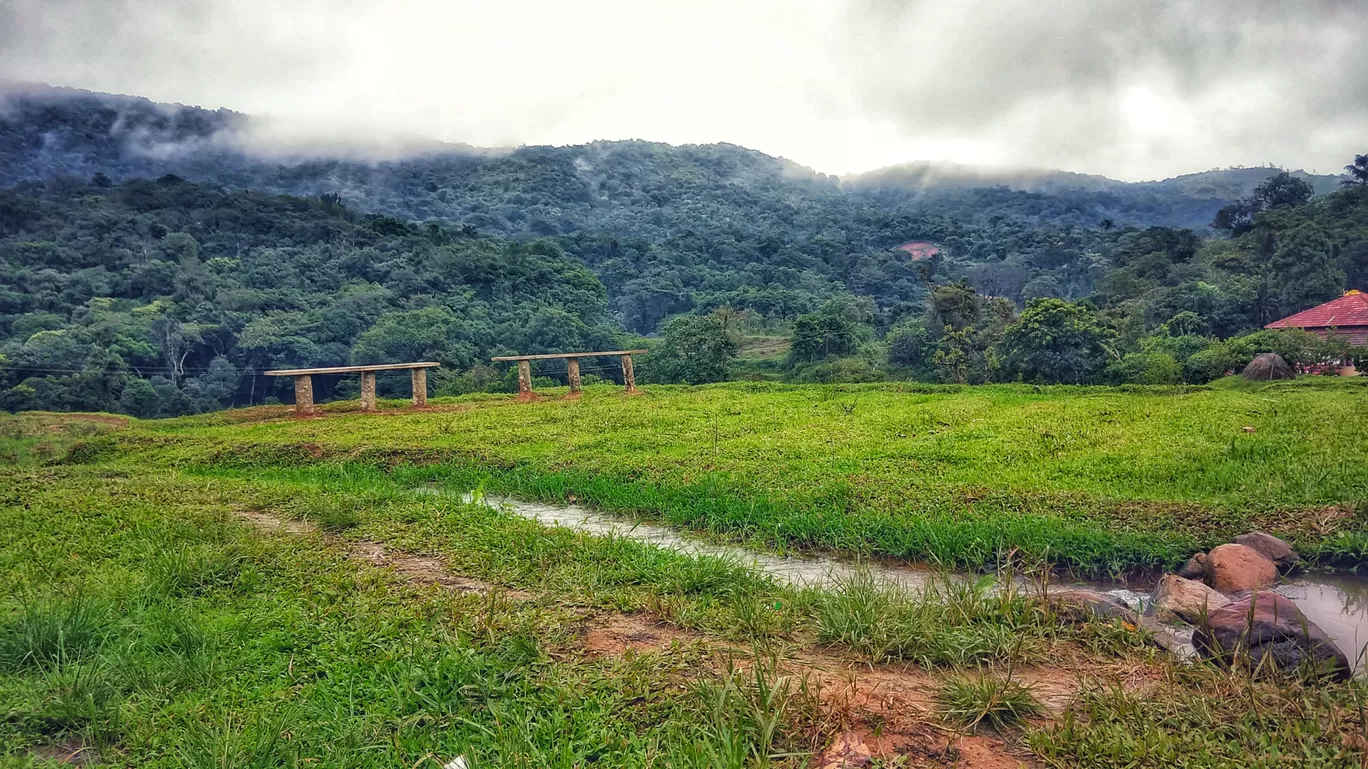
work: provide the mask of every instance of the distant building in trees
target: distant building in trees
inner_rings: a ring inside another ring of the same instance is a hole
[[[1267,329],[1298,328],[1322,336],[1334,335],[1357,347],[1368,347],[1368,295],[1356,290],[1350,290],[1341,297],[1266,325]]]

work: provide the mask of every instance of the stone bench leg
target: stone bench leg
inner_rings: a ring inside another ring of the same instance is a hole
[[[419,368],[411,370],[412,392],[412,402],[414,407],[421,408],[427,406],[427,382],[426,369]]]
[[[295,414],[301,416],[309,416],[315,413],[311,375],[298,375],[294,377],[295,399]]]
[[[361,375],[361,410],[369,412],[376,410],[376,380],[374,372],[363,372]]]
[[[579,361],[577,358],[568,358],[567,363],[568,381],[570,390],[569,397],[579,397],[581,394],[581,377]]]
[[[518,374],[519,400],[526,401],[536,399],[532,389],[532,380],[530,368],[530,361],[523,360],[518,362]]]

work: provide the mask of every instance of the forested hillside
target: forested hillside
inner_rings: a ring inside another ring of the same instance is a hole
[[[576,147],[528,147],[506,152],[471,152],[471,148],[440,145],[402,160],[367,162],[321,158],[266,158],[243,151],[252,121],[246,116],[61,89],[12,89],[0,116],[0,185],[58,177],[157,178],[168,173],[220,186],[313,197],[332,193],[357,210],[422,221],[440,221],[516,238],[557,237],[566,251],[595,271],[609,290],[611,306],[629,329],[647,334],[673,313],[728,305],[786,318],[810,310],[840,287],[874,298],[882,320],[890,324],[924,301],[926,281],[965,278],[979,290],[1020,302],[1048,286],[1048,295],[1077,300],[1095,289],[1099,230],[1115,226],[1205,226],[1222,206],[1246,192],[1268,174],[1256,168],[1202,175],[1206,179],[1130,185],[1094,177],[1058,174],[1046,185],[1037,178],[989,178],[994,187],[966,188],[960,182],[874,185],[872,174],[853,186],[773,157],[732,145],[672,146],[643,142],[602,142]],[[940,259],[916,264],[897,245],[924,240],[940,246]]]
[[[466,372],[491,353],[613,347],[616,331],[602,283],[551,241],[512,242],[438,224],[417,225],[381,215],[360,215],[331,200],[309,200],[246,192],[229,193],[166,176],[158,181],[135,180],[120,186],[50,182],[0,192],[0,387],[3,408],[120,411],[142,416],[178,414],[262,401],[281,383],[255,375],[270,368],[437,359],[452,372]]]
[[[986,188],[919,166],[845,182],[739,146],[616,142],[495,152],[440,145],[398,161],[266,158],[243,149],[250,118],[233,113],[164,106],[138,99],[44,89],[6,98],[0,113],[0,211],[0,406],[7,408],[107,409],[148,416],[207,410],[280,394],[254,373],[272,367],[436,358],[446,365],[445,392],[499,385],[500,372],[475,368],[487,354],[612,347],[624,331],[665,337],[642,369],[646,380],[699,382],[744,375],[804,381],[862,381],[904,376],[942,381],[1207,382],[1271,345],[1305,366],[1346,354],[1288,335],[1232,341],[1275,319],[1368,284],[1368,184],[1330,191],[1337,179],[1241,168],[1137,185],[1071,174],[1026,175]],[[756,364],[733,361],[748,333],[772,353]]]

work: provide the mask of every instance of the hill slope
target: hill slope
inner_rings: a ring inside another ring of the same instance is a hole
[[[1121,226],[1202,226],[1261,169],[1222,172],[1221,182],[1204,175],[1141,185],[1057,172],[1042,181],[979,176],[927,185],[924,173],[913,191],[901,180],[874,173],[849,184],[762,153],[731,145],[672,146],[638,141],[494,151],[433,143],[397,160],[263,155],[252,118],[240,114],[62,89],[11,86],[0,110],[0,185],[57,177],[155,178],[168,173],[225,187],[309,196],[336,194],[351,208],[420,221],[445,221],[515,238],[556,237],[566,251],[598,273],[626,327],[649,333],[670,313],[725,304],[790,318],[841,288],[874,297],[881,310],[895,315],[922,300],[925,282],[973,275],[974,266],[1007,262],[1025,278],[981,287],[1019,301],[1021,286],[1033,277],[1047,276],[1073,298],[1092,291],[1086,263],[1103,219]],[[933,265],[916,265],[895,247],[914,239],[936,243],[943,257]]]
[[[117,411],[143,416],[163,416],[258,402],[280,385],[257,376],[261,370],[288,366],[438,360],[459,373],[497,352],[613,348],[617,331],[602,283],[549,240],[514,242],[433,224],[423,226],[380,215],[360,215],[334,202],[225,191],[166,177],[158,181],[136,180],[117,186],[64,183],[33,184],[0,194],[0,408]]]

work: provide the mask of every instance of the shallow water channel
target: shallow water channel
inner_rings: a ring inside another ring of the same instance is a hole
[[[595,535],[620,537],[651,544],[686,554],[712,556],[736,561],[769,575],[783,583],[799,587],[833,587],[866,570],[888,584],[916,591],[947,572],[926,567],[875,562],[860,562],[824,556],[788,556],[760,553],[738,546],[707,542],[671,528],[594,511],[574,505],[560,506],[486,495],[482,500],[484,504],[548,526],[560,526]],[[1364,647],[1368,642],[1368,576],[1346,572],[1301,574],[1281,582],[1275,590],[1295,602],[1307,618],[1323,629],[1346,654],[1360,673],[1364,672]],[[1146,609],[1154,580],[1095,581],[1070,579],[1051,584],[1051,589],[1086,588],[1119,598],[1138,610]],[[418,488],[419,493],[446,493],[436,486]],[[971,572],[951,572],[950,576],[971,580]],[[469,493],[460,496],[467,504],[475,499]]]

